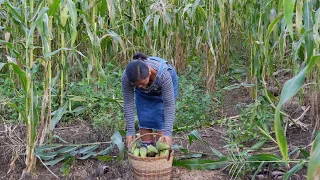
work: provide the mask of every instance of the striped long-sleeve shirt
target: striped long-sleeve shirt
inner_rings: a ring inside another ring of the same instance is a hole
[[[164,136],[172,136],[173,123],[175,118],[175,102],[173,84],[171,76],[169,70],[165,70],[161,76],[157,76],[156,78],[159,78],[159,82],[158,86],[161,86],[162,97],[164,105]],[[135,130],[134,116],[135,112],[134,103],[134,90],[135,88],[128,79],[126,75],[125,70],[122,77],[122,89],[124,104],[123,108],[127,126],[127,136],[134,136],[136,131]],[[158,72],[161,64],[157,61],[148,59],[143,62],[150,66]],[[148,90],[153,89],[154,83],[146,89]]]

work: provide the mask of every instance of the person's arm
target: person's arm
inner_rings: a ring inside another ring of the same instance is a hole
[[[127,129],[127,136],[134,136],[136,132],[135,133],[134,111],[135,113],[134,106],[134,90],[126,76],[125,71],[122,77],[122,85],[123,103],[123,108],[126,121]]]
[[[165,119],[164,126],[164,136],[172,136],[173,125],[175,117],[175,105],[174,92],[172,80],[171,75],[169,71],[165,71],[161,77],[160,81],[162,85],[162,96],[164,104],[164,121]]]

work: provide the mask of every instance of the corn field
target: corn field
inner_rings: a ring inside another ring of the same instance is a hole
[[[202,65],[201,74],[206,93],[213,96],[216,91],[218,77],[228,72],[232,62],[232,38],[241,41],[249,65],[247,77],[253,102],[258,107],[258,99],[265,98],[274,111],[273,126],[264,126],[261,130],[267,134],[271,128],[274,133],[276,144],[281,154],[281,158],[262,156],[250,159],[261,161],[281,161],[288,167],[287,180],[308,163],[307,178],[311,180],[319,176],[320,160],[320,136],[316,136],[320,126],[320,81],[320,30],[320,2],[316,0],[194,0],[154,0],[150,1],[136,0],[47,0],[43,1],[31,0],[0,0],[0,86],[6,80],[13,84],[10,90],[14,95],[23,99],[23,103],[17,104],[6,100],[5,105],[19,113],[19,119],[26,125],[25,174],[35,171],[38,156],[36,149],[52,139],[52,132],[67,109],[72,109],[72,103],[85,101],[69,93],[71,83],[82,82],[94,88],[95,94],[104,89],[103,85],[108,82],[107,69],[108,64],[123,68],[135,52],[144,52],[150,55],[162,57],[174,65],[179,74],[185,73],[194,61]],[[302,94],[307,94],[310,99],[310,107],[309,116],[312,126],[313,141],[309,157],[297,162],[290,159],[286,130],[288,122],[301,126],[301,122],[292,120],[287,113],[283,111],[283,105],[292,98],[298,96],[301,102],[306,97]],[[292,77],[283,85],[280,96],[276,97],[267,89],[267,81],[275,80],[275,74],[280,69],[288,69],[292,71]],[[107,101],[121,104],[121,99],[110,96]],[[114,135],[113,141],[116,145],[123,146]]]

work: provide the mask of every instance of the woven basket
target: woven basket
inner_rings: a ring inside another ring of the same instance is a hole
[[[172,177],[171,176],[173,157],[174,152],[170,148],[168,156],[156,157],[148,157],[144,158],[135,156],[129,152],[128,154],[128,158],[131,169],[134,175],[135,179],[140,180],[168,180]],[[158,133],[147,133],[138,137],[130,144],[134,143],[143,136],[148,135],[155,135]],[[131,150],[131,145],[130,145],[129,149]]]

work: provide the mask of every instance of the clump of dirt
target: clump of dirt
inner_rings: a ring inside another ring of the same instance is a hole
[[[250,89],[245,87],[241,87],[236,89],[230,90],[225,92],[224,97],[224,101],[222,111],[222,116],[226,117],[235,116],[239,114],[240,112],[239,110],[249,104],[252,103],[252,98],[250,93]]]

